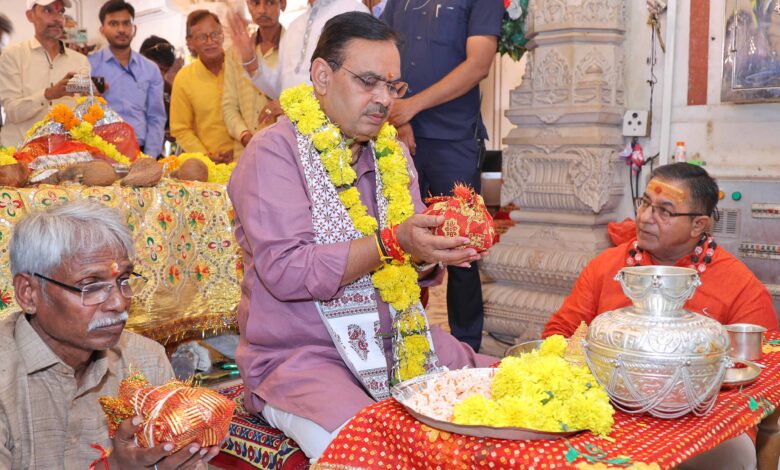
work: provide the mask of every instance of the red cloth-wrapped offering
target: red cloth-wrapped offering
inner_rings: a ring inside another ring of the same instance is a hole
[[[143,421],[136,432],[136,438],[139,446],[147,448],[168,442],[175,444],[174,452],[195,441],[202,447],[219,445],[227,435],[236,403],[205,387],[191,387],[181,381],[173,380],[153,388],[140,372],[128,377],[121,382],[117,397],[100,397],[99,401],[107,417],[109,428],[109,436],[113,439],[121,422],[136,415],[142,417]]]
[[[425,202],[430,205],[423,214],[432,215],[444,215],[445,219],[443,224],[431,230],[434,234],[451,237],[460,236],[468,237],[470,241],[469,246],[480,252],[488,250],[495,242],[496,236],[494,222],[485,205],[483,198],[470,187],[460,184],[456,184],[453,189],[453,196],[441,196],[426,198]]]

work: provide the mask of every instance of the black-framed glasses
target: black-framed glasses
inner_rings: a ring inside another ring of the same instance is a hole
[[[408,92],[409,88],[408,83],[400,81],[390,81],[373,74],[369,74],[362,76],[348,69],[345,66],[330,62],[331,67],[335,69],[342,68],[353,76],[361,85],[365,91],[376,95],[381,92],[381,86],[385,85],[391,98],[401,98]]]
[[[686,213],[679,213],[673,212],[660,205],[654,204],[646,197],[641,197],[636,202],[636,208],[637,212],[647,210],[649,207],[652,211],[652,215],[658,220],[664,223],[668,223],[672,217],[693,216],[707,216],[707,214],[690,212]]]
[[[125,298],[129,299],[139,292],[147,281],[147,278],[138,273],[132,272],[129,278],[119,278],[114,282],[97,282],[88,284],[82,287],[72,286],[34,272],[33,276],[49,282],[72,292],[81,294],[82,302],[83,306],[92,306],[101,304],[106,301],[109,297],[113,288],[118,287],[119,291]]]
[[[223,31],[216,31],[206,34],[207,33],[202,33],[195,35],[191,35],[190,37],[200,43],[206,43],[210,38],[211,42],[217,43],[222,40],[224,36],[223,35]]]

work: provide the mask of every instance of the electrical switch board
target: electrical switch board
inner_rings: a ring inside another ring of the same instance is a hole
[[[741,242],[739,246],[739,254],[744,257],[768,259],[780,259],[780,245],[763,243],[745,242]]]
[[[753,218],[780,218],[780,203],[753,203],[751,206],[751,214]]]

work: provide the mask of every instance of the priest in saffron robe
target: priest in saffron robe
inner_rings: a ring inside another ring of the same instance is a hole
[[[717,241],[707,232],[717,204],[719,190],[716,182],[702,167],[685,163],[676,163],[655,168],[637,207],[636,237],[616,247],[606,250],[593,259],[582,272],[560,309],[554,313],[544,328],[543,337],[558,334],[570,337],[582,321],[588,324],[599,314],[631,305],[630,299],[624,294],[620,285],[614,278],[621,268],[630,266],[665,265],[697,269],[702,283],[683,308],[706,315],[724,324],[749,323],[763,326],[771,330],[778,329],[778,319],[768,290],[742,262],[718,245]],[[711,451],[696,456],[680,465],[680,469],[754,469],[756,464],[755,447],[746,434],[725,442]]]
[[[392,382],[409,379],[442,368],[483,367],[495,362],[495,358],[480,355],[439,328],[429,326],[419,302],[419,285],[441,280],[440,264],[465,265],[481,258],[465,237],[434,236],[429,229],[443,223],[443,217],[422,215],[417,176],[407,150],[395,139],[395,130],[387,122],[390,107],[409,87],[401,80],[397,33],[367,13],[351,12],[333,17],[325,26],[311,61],[312,86],[302,85],[283,91],[279,102],[286,115],[251,139],[227,187],[236,212],[236,238],[242,249],[245,269],[238,318],[241,339],[235,356],[246,387],[245,404],[250,411],[260,414],[296,441],[310,459],[318,458],[343,425],[363,408],[388,396]]]
[[[624,295],[619,282],[613,280],[621,268],[630,266],[663,265],[694,268],[698,270],[702,282],[691,299],[684,305],[686,309],[707,315],[723,324],[748,323],[760,325],[772,330],[778,328],[778,321],[769,291],[742,262],[717,244],[717,240],[707,233],[718,198],[718,185],[702,167],[685,163],[677,163],[656,168],[637,207],[637,236],[628,242],[602,252],[586,266],[562,306],[550,319],[544,329],[543,338],[557,333],[569,338],[582,321],[588,325],[597,314],[632,305],[630,299]]]

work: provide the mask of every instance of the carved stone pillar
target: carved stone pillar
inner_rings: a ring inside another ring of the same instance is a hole
[[[621,127],[624,108],[624,50],[625,12],[623,0],[531,0],[528,19],[531,48],[522,85],[512,91],[508,117],[516,126],[504,141],[502,204],[512,202],[519,208],[510,215],[518,224],[504,235],[482,263],[482,272],[494,281],[484,284],[485,330],[503,339],[538,339],[549,316],[558,309],[580,272],[591,258],[610,245],[605,224],[614,219],[613,211],[621,200],[625,167],[617,155],[622,143]],[[483,343],[485,352],[499,354],[507,347],[487,337]]]

